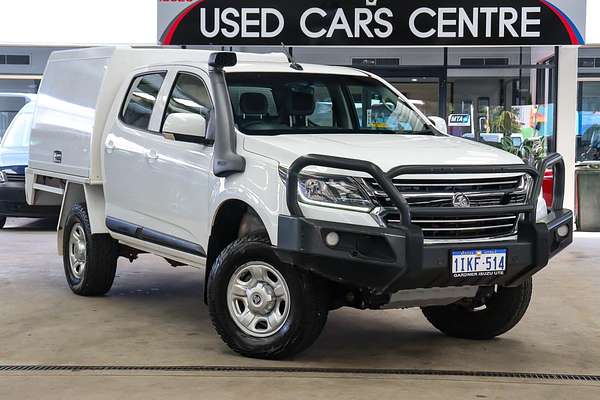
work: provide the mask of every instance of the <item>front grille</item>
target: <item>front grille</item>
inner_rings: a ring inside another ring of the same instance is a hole
[[[25,182],[25,177],[24,175],[6,174],[7,180],[9,182]]]
[[[419,180],[399,179],[393,179],[394,184],[403,195],[412,209],[417,208],[421,210],[420,214],[413,217],[412,223],[422,228],[425,239],[438,240],[462,240],[488,238],[492,239],[511,236],[515,234],[520,215],[510,213],[491,216],[484,213],[480,215],[474,214],[467,217],[459,217],[448,215],[427,216],[427,212],[421,212],[427,208],[455,209],[455,195],[465,195],[469,201],[469,208],[480,208],[522,205],[526,204],[528,196],[525,178],[521,176],[508,177],[469,179],[458,180],[452,179]],[[373,179],[365,179],[365,183],[370,190],[371,197],[382,207],[379,217],[383,223],[390,227],[398,226],[401,222],[398,212],[387,195]]]
[[[518,216],[509,214],[497,217],[475,216],[466,218],[456,217],[419,217],[412,220],[413,224],[420,226],[426,239],[471,239],[490,238],[508,236],[514,234]],[[387,226],[392,227],[399,225],[401,221],[398,214],[392,212],[381,216]]]
[[[526,193],[471,193],[464,193],[470,198],[470,207],[476,207],[495,206],[524,204],[526,200]],[[424,196],[412,197],[408,194],[406,199],[410,206],[419,207],[453,207],[453,201],[454,193],[442,195],[436,197],[432,196]],[[391,205],[387,199],[384,200],[386,206]]]

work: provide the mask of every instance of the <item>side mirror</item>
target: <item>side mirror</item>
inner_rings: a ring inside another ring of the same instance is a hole
[[[429,116],[430,121],[433,123],[437,130],[445,134],[449,133],[448,132],[448,127],[446,122],[445,119],[435,116]]]
[[[205,117],[199,114],[189,113],[174,113],[169,115],[165,121],[163,128],[163,134],[168,137],[170,134],[174,140],[197,143],[202,143],[205,141],[207,121]]]

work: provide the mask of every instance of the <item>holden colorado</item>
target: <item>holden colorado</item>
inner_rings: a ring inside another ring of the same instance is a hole
[[[205,270],[205,295],[214,327],[226,344],[244,356],[275,359],[289,357],[309,347],[318,337],[330,311],[342,307],[375,310],[420,307],[428,320],[443,333],[459,338],[490,339],[511,330],[525,314],[532,294],[532,276],[548,265],[549,259],[572,242],[573,213],[563,207],[565,166],[560,155],[552,154],[534,167],[500,149],[447,135],[444,120],[424,115],[390,84],[371,73],[349,68],[299,64],[282,54],[252,54],[195,50],[108,47],[55,52],[51,57],[40,88],[31,135],[29,167],[26,171],[27,202],[61,205],[57,239],[67,281],[75,295],[102,296],[111,290],[119,256],[134,261],[140,253],[156,254],[174,266],[193,266]],[[554,169],[554,203],[548,205],[540,195],[545,170]]]

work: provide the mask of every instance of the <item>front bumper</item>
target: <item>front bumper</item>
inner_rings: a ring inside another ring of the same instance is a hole
[[[285,216],[279,216],[279,242],[277,251],[281,259],[333,281],[359,288],[365,288],[384,294],[390,294],[401,290],[423,288],[465,286],[489,286],[493,285],[516,286],[546,266],[551,258],[572,242],[573,213],[569,210],[552,211],[547,218],[534,224],[523,222],[519,225],[519,234],[516,240],[495,242],[425,245],[421,230],[416,226],[398,229],[365,227]],[[505,275],[462,278],[453,278],[451,272],[451,251],[471,249],[507,249],[507,267]],[[329,232],[336,232],[340,239],[338,246],[329,247],[324,240]],[[556,232],[563,224],[569,227],[569,234],[561,239]]]
[[[573,212],[563,208],[565,167],[561,156],[553,153],[536,168],[523,165],[475,166],[400,166],[385,173],[372,163],[327,156],[311,155],[299,158],[289,167],[287,183],[287,203],[291,216],[279,216],[277,253],[282,260],[333,281],[382,294],[389,294],[402,290],[441,287],[502,285],[515,287],[546,266],[550,258],[572,243]],[[297,200],[298,180],[301,170],[310,165],[365,172],[372,176],[397,208],[403,224],[389,228],[369,227],[315,220],[305,218]],[[527,204],[471,208],[411,208],[391,180],[400,175],[425,174],[467,174],[520,173],[529,175],[535,182]],[[494,216],[510,213],[524,216],[518,226],[517,238],[512,240],[458,243],[425,244],[422,229],[411,223],[413,215],[439,215],[460,216],[477,215]],[[504,275],[453,278],[451,271],[451,253],[458,250],[485,250],[490,249],[507,249],[507,266]],[[554,201],[551,212],[542,220],[536,221],[537,200],[540,194],[544,172],[553,167],[555,174]],[[334,246],[327,245],[325,236],[335,231],[340,241]],[[567,232],[560,236],[558,230],[566,226]]]
[[[57,217],[60,211],[60,207],[52,206],[31,206],[26,202],[25,193],[25,182],[10,182],[0,183],[0,216],[5,217],[43,218]]]

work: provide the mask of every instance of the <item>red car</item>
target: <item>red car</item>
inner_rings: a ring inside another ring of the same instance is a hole
[[[548,207],[551,207],[553,203],[554,176],[552,168],[550,169],[545,172],[543,183],[543,196],[545,200]]]

